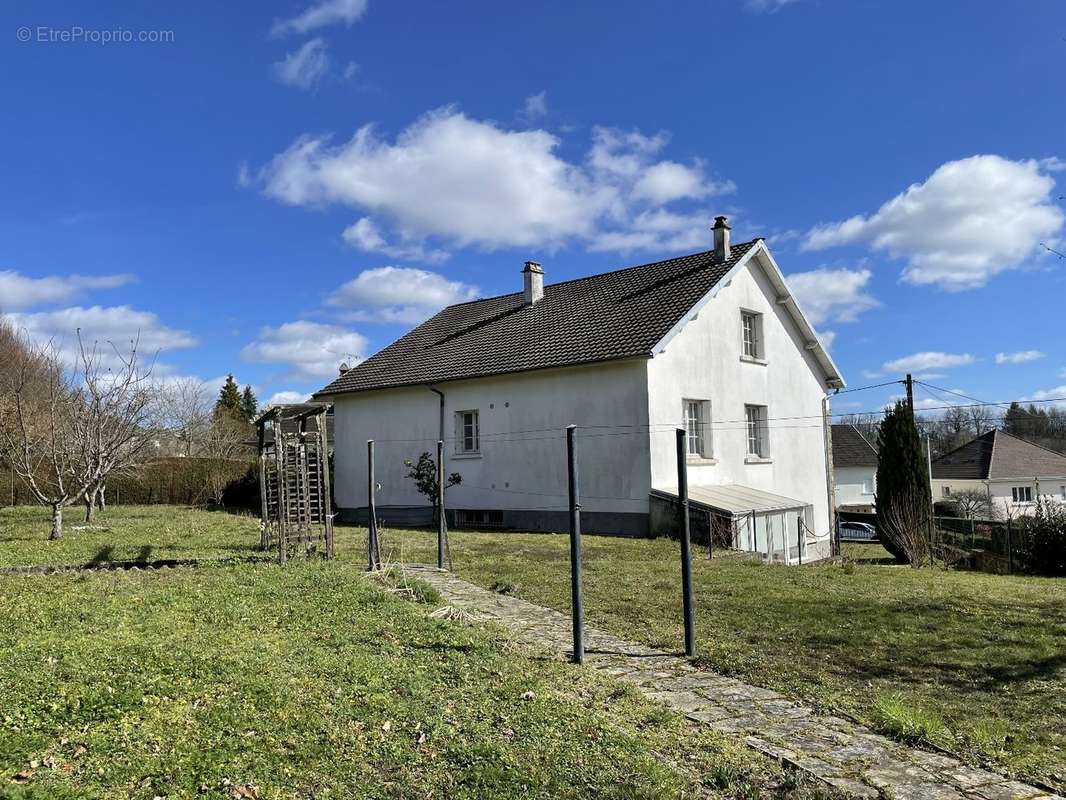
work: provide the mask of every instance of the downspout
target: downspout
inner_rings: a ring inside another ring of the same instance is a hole
[[[832,437],[830,425],[830,397],[827,393],[822,400],[823,424],[823,439],[825,451],[825,462],[830,530],[831,556],[840,556],[839,530],[836,516],[835,499],[835,481],[832,448]]]
[[[435,393],[439,396],[439,432],[438,441],[444,441],[445,411],[445,396],[442,391],[432,386],[426,386],[429,390]]]

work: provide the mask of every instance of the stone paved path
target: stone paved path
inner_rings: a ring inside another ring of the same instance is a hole
[[[907,747],[843,718],[824,716],[775,692],[694,668],[686,659],[585,627],[586,665],[634,685],[650,698],[720,732],[741,736],[751,748],[802,770],[856,797],[901,800],[1032,800],[1062,799],[1041,789],[966,765],[951,757]],[[570,617],[530,602],[492,592],[434,568],[410,565],[407,569],[435,587],[449,604],[480,614],[529,642],[561,653],[570,653],[572,646]]]

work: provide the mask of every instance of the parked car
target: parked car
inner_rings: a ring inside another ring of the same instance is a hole
[[[872,525],[867,523],[850,521],[841,521],[839,524],[839,533],[841,541],[876,541],[878,537],[876,528]]]

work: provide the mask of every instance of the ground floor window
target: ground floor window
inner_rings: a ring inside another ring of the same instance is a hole
[[[745,405],[745,411],[747,434],[747,451],[749,456],[766,457],[768,453],[766,423],[767,425],[767,406]]]
[[[1032,502],[1032,487],[1028,486],[1023,486],[1019,487],[1012,487],[1012,494],[1013,502],[1017,504]]]
[[[942,493],[943,497],[950,497],[952,492],[950,486],[942,486]]]
[[[709,436],[707,434],[707,427],[709,420],[709,402],[705,400],[685,399],[683,403],[684,425],[686,432],[687,452],[689,456],[706,457],[710,456]]]
[[[456,412],[456,452],[460,454],[475,454],[479,452],[479,417],[477,409]]]

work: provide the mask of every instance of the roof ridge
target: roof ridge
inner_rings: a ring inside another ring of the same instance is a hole
[[[713,249],[685,254],[665,259],[617,268],[547,284],[543,288],[555,287],[615,274],[631,270],[663,265],[668,263],[710,254],[714,253]],[[522,290],[479,298],[452,304],[441,310],[506,298],[523,294]],[[749,241],[736,243],[732,245],[734,249],[753,245],[763,237],[757,237]]]
[[[979,440],[997,432],[998,428],[992,428],[986,433],[978,435],[958,446],[936,457],[933,461],[934,464],[951,455],[973,444]]]
[[[1061,453],[1033,442],[1000,429],[994,429],[998,433],[1022,443],[1041,450],[1061,458],[1066,459],[1066,454]]]

